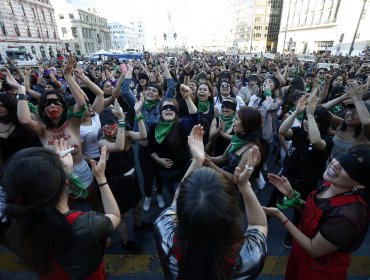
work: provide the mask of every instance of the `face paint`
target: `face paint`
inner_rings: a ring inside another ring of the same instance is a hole
[[[51,98],[46,100],[44,106],[46,115],[51,119],[59,119],[62,115],[63,111],[62,104],[59,100],[60,99]]]
[[[56,106],[62,106],[62,104],[59,99],[53,98],[49,98],[51,99],[47,99],[44,104],[44,108],[51,105],[52,104],[54,104]]]
[[[114,137],[114,136],[116,133],[118,128],[118,124],[116,123],[109,125],[105,125],[103,128],[104,134],[109,137]]]

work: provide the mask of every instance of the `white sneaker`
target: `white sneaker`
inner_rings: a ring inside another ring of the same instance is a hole
[[[157,204],[159,209],[163,209],[165,205],[163,198],[163,196],[161,195],[157,195]]]
[[[145,195],[145,199],[143,205],[143,210],[147,212],[148,211],[150,210],[151,203],[151,199],[150,197],[146,197]]]

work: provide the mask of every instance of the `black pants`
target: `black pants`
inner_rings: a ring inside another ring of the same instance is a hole
[[[153,185],[154,183],[154,178],[155,178],[157,190],[157,194],[162,194],[163,190],[163,187],[161,178],[159,175],[157,165],[155,161],[151,158],[148,148],[144,146],[140,145],[138,145],[138,155],[142,172],[143,175],[144,187],[145,196],[150,197],[151,197]]]

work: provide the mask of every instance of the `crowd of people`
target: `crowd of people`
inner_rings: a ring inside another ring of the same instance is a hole
[[[266,243],[269,217],[276,217],[287,230],[283,245],[291,249],[285,279],[346,279],[351,253],[360,247],[367,233],[370,220],[370,180],[366,177],[370,169],[370,65],[366,57],[334,56],[325,53],[316,56],[316,61],[309,62],[292,53],[277,55],[273,58],[228,56],[224,53],[194,52],[177,54],[153,54],[146,52],[141,60],[120,61],[112,58],[93,62],[83,59],[79,61],[71,54],[58,60],[40,62],[37,69],[23,69],[7,66],[0,71],[0,243],[10,249],[43,279],[107,279],[103,258],[104,249],[111,244],[111,235],[116,229],[125,253],[141,254],[143,245],[129,237],[128,220],[131,211],[135,231],[153,231],[165,279],[255,279],[262,270],[268,252]],[[267,180],[275,187],[267,206],[261,206],[257,196],[265,186]],[[149,211],[154,205],[163,210],[156,221],[142,221],[142,211]],[[278,174],[272,174],[267,157],[272,157],[281,168]],[[283,211],[289,208],[295,209],[291,222]],[[80,203],[87,204],[91,211],[83,212],[77,210]],[[247,228],[243,229],[243,216],[248,218]],[[165,201],[164,191],[173,201]],[[143,177],[143,186],[139,184],[138,175]]]

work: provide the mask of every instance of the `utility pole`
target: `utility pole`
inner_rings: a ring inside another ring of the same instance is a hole
[[[363,3],[362,9],[360,14],[356,28],[352,41],[351,46],[349,52],[349,54],[350,56],[354,48],[354,44],[358,30],[361,20],[367,0],[364,0]]]
[[[285,29],[285,31],[283,45],[283,53],[284,51],[285,46],[286,42],[287,32],[288,25],[290,14],[291,0],[289,1],[288,10],[287,19]]]

